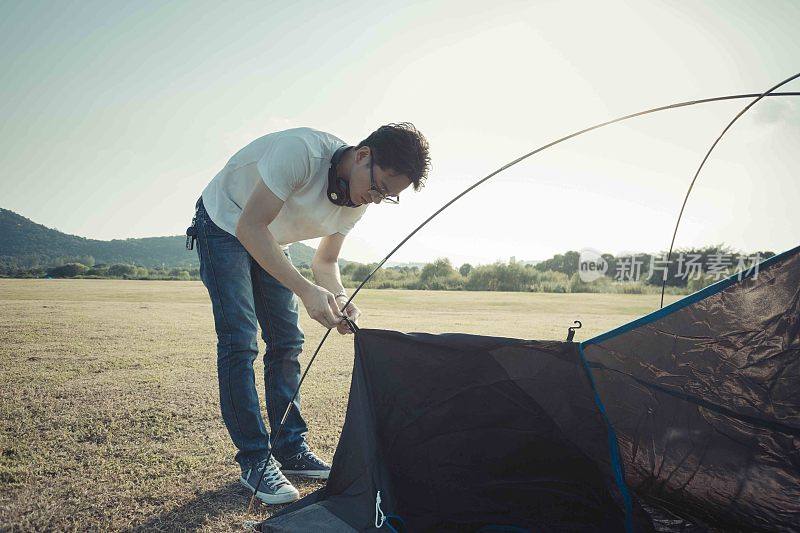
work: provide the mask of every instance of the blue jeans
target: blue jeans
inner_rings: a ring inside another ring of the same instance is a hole
[[[258,354],[257,337],[259,325],[266,348],[264,359],[265,401],[270,426],[275,432],[300,379],[300,366],[298,357],[302,350],[304,335],[298,324],[298,300],[292,291],[266,272],[249,254],[236,237],[216,226],[206,212],[200,199],[197,204],[197,250],[200,262],[200,276],[210,295],[217,337],[217,364],[222,417],[233,442],[238,450],[235,458],[244,470],[267,456],[271,444],[277,460],[308,449],[306,442],[307,426],[301,415],[299,394],[276,442],[271,442],[261,414],[254,373],[253,363]]]

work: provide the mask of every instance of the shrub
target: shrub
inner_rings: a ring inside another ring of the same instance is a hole
[[[354,271],[361,265],[358,263],[350,262],[340,269],[340,274],[343,276],[351,277]]]
[[[463,288],[464,284],[462,276],[453,268],[449,260],[444,257],[424,266],[419,277],[418,288],[422,289],[441,290],[450,290]]]
[[[108,266],[103,264],[99,264],[101,265],[96,265],[88,269],[86,273],[87,276],[106,277],[108,276]]]
[[[80,263],[68,263],[61,266],[50,268],[47,272],[48,275],[55,278],[70,278],[85,274],[89,270],[88,267]]]
[[[130,277],[136,275],[136,267],[132,265],[124,264],[114,264],[109,267],[107,272],[109,276],[114,277]]]
[[[358,285],[365,280],[370,273],[374,270],[378,263],[371,263],[369,264],[359,264],[351,270],[350,279],[354,285]],[[371,288],[375,288],[383,281],[387,279],[387,271],[382,268],[376,271],[366,286]]]
[[[95,260],[93,256],[89,255],[79,257],[75,262],[80,263],[86,266],[91,268],[91,267],[95,266]]]
[[[517,263],[510,264],[496,263],[492,265],[479,266],[472,269],[465,285],[467,290],[516,291],[526,291],[530,290],[533,280],[533,271],[526,269],[521,265]]]

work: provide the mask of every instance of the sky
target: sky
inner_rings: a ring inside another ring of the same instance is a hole
[[[183,234],[202,190],[239,148],[266,133],[303,125],[325,130],[354,145],[383,123],[412,121],[431,143],[432,171],[421,192],[405,191],[400,205],[372,206],[346,240],[341,257],[364,262],[377,261],[434,211],[472,183],[543,144],[593,124],[655,106],[728,94],[761,92],[800,71],[800,3],[795,1],[645,2],[426,1],[382,2],[61,1],[0,2],[0,206],[67,233],[103,239]],[[666,250],[688,184],[713,140],[748,101],[738,100],[657,113],[591,132],[522,161],[469,193],[418,233],[392,259],[417,263],[447,256],[455,265],[517,258],[531,260],[588,247],[611,253]],[[725,243],[740,251],[785,250],[800,242],[800,99],[778,96],[758,103],[733,126],[709,159],[688,202],[676,243],[678,247]],[[800,92],[800,80],[783,88]]]

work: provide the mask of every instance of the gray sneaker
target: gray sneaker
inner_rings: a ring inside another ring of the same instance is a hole
[[[311,450],[304,450],[296,454],[286,457],[281,457],[280,462],[284,473],[290,475],[296,475],[308,478],[317,479],[328,479],[330,474],[331,466],[317,457]]]
[[[265,503],[270,504],[281,504],[293,502],[299,499],[299,492],[284,476],[280,469],[280,465],[273,456],[268,463],[264,460],[243,472],[240,478],[240,483],[252,492],[256,489],[263,472],[263,479],[260,483],[256,497]]]

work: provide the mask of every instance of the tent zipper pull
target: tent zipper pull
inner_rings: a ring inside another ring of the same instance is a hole
[[[375,508],[376,512],[375,519],[375,526],[378,530],[382,527],[385,521],[385,516],[380,506],[381,502],[380,489],[376,494],[376,501]]]

